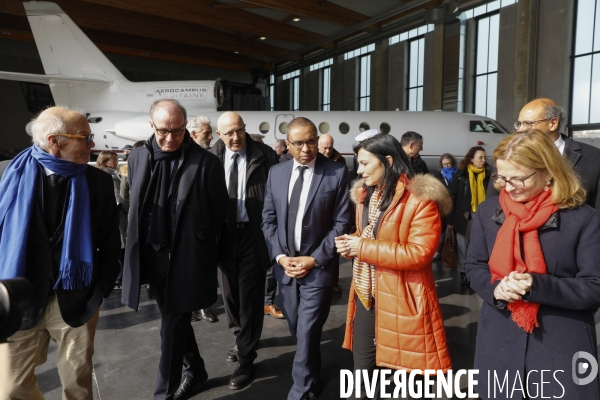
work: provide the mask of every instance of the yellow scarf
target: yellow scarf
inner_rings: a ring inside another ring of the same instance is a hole
[[[484,186],[485,172],[485,167],[479,168],[474,167],[471,163],[468,166],[469,182],[471,193],[471,211],[476,212],[478,205],[483,202],[486,198],[486,190]]]

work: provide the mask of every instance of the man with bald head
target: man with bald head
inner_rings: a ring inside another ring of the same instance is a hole
[[[332,136],[328,134],[323,134],[319,136],[318,143],[318,149],[321,154],[333,161],[339,162],[344,165],[346,165],[345,159],[334,147],[334,140]]]
[[[216,279],[218,254],[217,247],[219,231],[226,218],[227,194],[222,169],[217,158],[193,142],[190,134],[186,129],[186,110],[176,100],[155,101],[150,108],[150,127],[153,132],[144,145],[132,151],[129,159],[130,207],[123,278],[122,302],[137,311],[140,297],[140,285],[147,281],[161,313],[161,353],[154,391],[154,399],[186,399],[196,394],[208,377],[204,362],[199,352],[191,322],[192,311],[210,307],[217,299]]]
[[[46,362],[50,339],[57,343],[56,364],[62,386],[63,398],[76,399],[92,399],[92,358],[94,351],[94,338],[101,303],[111,292],[119,272],[120,242],[118,226],[119,220],[111,175],[88,165],[94,137],[84,113],[62,107],[52,107],[42,112],[32,123],[33,146],[23,151],[13,160],[0,162],[0,252],[3,261],[0,265],[0,279],[24,277],[32,283],[34,290],[19,306],[22,316],[20,330],[0,346],[0,399],[43,399],[34,371],[35,367]]]
[[[244,120],[235,112],[225,112],[219,118],[217,124],[217,132],[219,139],[210,151],[218,157],[222,164],[222,168],[229,195],[229,204],[226,223],[222,225],[220,240],[221,257],[219,265],[222,272],[219,276],[229,327],[236,338],[226,357],[228,362],[239,362],[229,382],[229,388],[235,390],[242,388],[252,381],[253,363],[257,356],[256,351],[262,330],[263,322],[263,299],[265,280],[265,272],[271,265],[264,237],[261,228],[265,186],[270,168],[278,162],[276,153],[268,146],[251,139],[245,128]]]
[[[518,119],[514,124],[516,132],[524,132],[530,129],[538,129],[547,134],[555,144],[562,155],[569,160],[580,177],[582,184],[587,193],[586,203],[593,207],[600,212],[600,196],[598,196],[598,188],[600,180],[600,149],[580,142],[575,141],[560,133],[560,128],[565,126],[566,118],[565,111],[552,100],[547,98],[540,98],[527,103],[520,112]],[[499,193],[493,186],[493,179],[488,186],[488,196]]]

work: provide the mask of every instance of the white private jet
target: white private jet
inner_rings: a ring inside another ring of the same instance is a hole
[[[216,111],[223,101],[223,89],[218,81],[130,82],[125,77],[74,23],[57,4],[49,2],[25,2],[24,5],[46,75],[41,75],[0,71],[0,79],[23,81],[49,84],[55,103],[85,110],[92,130],[96,134],[94,151],[119,150],[128,144],[147,139],[151,133],[148,110],[155,100],[165,98],[178,100],[187,110],[188,116],[205,115],[211,119],[215,132],[217,119],[222,112]],[[433,111],[425,112],[391,111],[355,112],[347,111],[252,111],[239,112],[246,124],[248,133],[263,133],[265,143],[272,145],[278,139],[285,139],[286,126],[293,118],[301,116],[313,121],[321,133],[333,135],[335,148],[342,154],[351,155],[355,137],[362,131],[373,129],[392,134],[399,139],[404,132],[411,130],[422,134],[425,142],[422,156],[434,169],[441,154],[446,153],[463,156],[471,146],[483,146],[490,155],[497,144],[508,132],[497,122],[487,117],[465,113]]]

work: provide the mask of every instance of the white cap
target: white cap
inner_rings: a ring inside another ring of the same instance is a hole
[[[374,136],[378,134],[379,132],[375,129],[371,129],[363,132],[356,136],[355,141],[360,142],[361,142]]]

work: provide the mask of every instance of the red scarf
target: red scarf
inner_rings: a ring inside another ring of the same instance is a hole
[[[502,279],[513,271],[524,273],[546,274],[547,270],[539,239],[538,230],[559,208],[551,200],[551,190],[544,191],[535,198],[526,203],[514,202],[506,191],[502,189],[499,200],[506,219],[497,235],[489,262],[490,269],[492,274],[492,283]],[[539,303],[527,302],[520,300],[508,304],[508,308],[511,312],[513,321],[527,332],[532,333],[534,327],[539,327],[537,320],[537,314],[539,307]],[[522,241],[519,239],[522,233]]]

